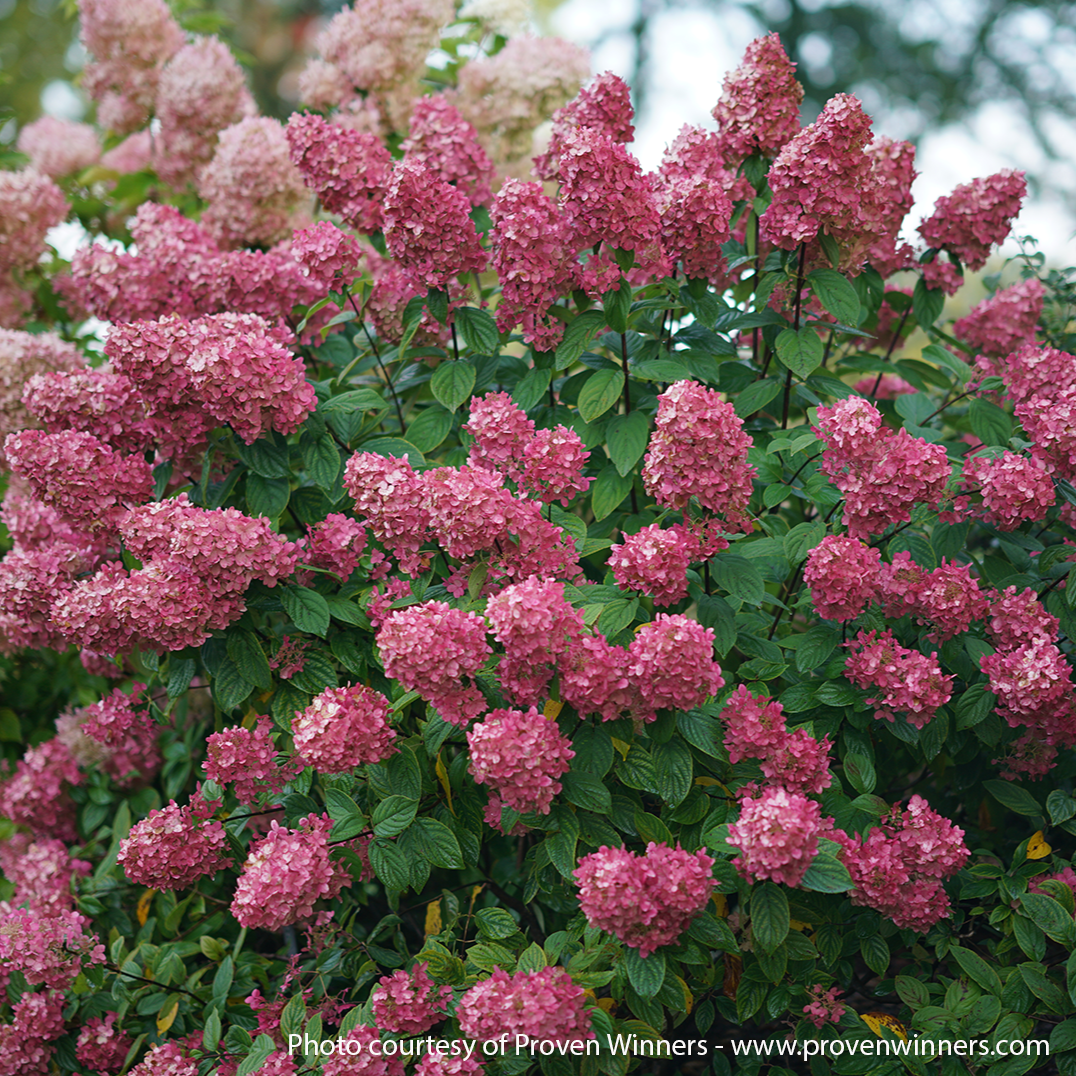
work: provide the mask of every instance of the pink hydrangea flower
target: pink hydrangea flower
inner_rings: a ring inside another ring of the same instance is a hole
[[[522,469],[522,455],[534,436],[535,424],[512,401],[507,392],[491,392],[482,397],[473,397],[470,403],[470,418],[461,428],[475,439],[469,451],[469,461],[472,466],[504,473],[513,478],[517,478]]]
[[[957,186],[950,195],[941,196],[936,202],[934,213],[920,224],[918,231],[930,248],[943,249],[958,257],[965,268],[976,272],[984,266],[992,248],[1008,236],[1014,219],[1019,212],[1027,187],[1023,172],[1004,170],[996,174]]]
[[[980,668],[990,677],[990,689],[997,697],[997,711],[1013,728],[1023,724],[1048,746],[1059,744],[1070,746],[1076,743],[1076,697],[1071,680],[1071,667],[1056,644],[1041,637],[1036,637],[1011,649],[1001,649],[980,659]]]
[[[66,1005],[65,995],[59,991],[46,990],[36,993],[27,992],[13,1005],[12,1021],[0,1026],[0,1060],[7,1071],[23,1076],[43,1076],[54,1068],[52,1043],[65,1034],[64,1012]]]
[[[485,622],[476,614],[454,609],[442,602],[432,601],[393,612],[382,625],[376,637],[386,675],[400,681],[407,690],[416,690],[434,706],[445,720],[458,725],[465,725],[485,709],[487,704],[476,686],[463,684],[465,679],[474,677],[492,652],[486,640]]]
[[[721,152],[728,164],[734,167],[747,157],[757,153],[773,158],[800,130],[799,107],[805,92],[793,75],[796,65],[789,60],[776,33],[753,40],[746,51],[739,67],[725,78],[722,96],[711,112],[718,124]]]
[[[511,976],[498,967],[490,976],[468,989],[458,1003],[457,1012],[461,1032],[465,1037],[484,1042],[496,1039],[507,1033],[511,1042],[519,1034],[533,1039],[559,1042],[594,1038],[583,989],[573,983],[569,973],[561,967],[548,966],[539,970],[518,971]]]
[[[95,935],[85,932],[90,925],[89,919],[73,910],[63,910],[49,916],[30,909],[6,908],[0,913],[0,960],[9,968],[20,971],[30,984],[41,984],[61,991],[69,988],[79,974],[84,961],[94,964],[105,962],[104,948]]]
[[[1007,355],[1000,368],[991,361],[984,371],[989,374],[1000,374],[1004,377],[1007,393],[1017,405],[1026,404],[1036,397],[1043,396],[1047,398],[1061,394],[1068,395],[1076,386],[1076,357],[1058,349],[1030,343],[1018,347],[1012,354]],[[979,366],[983,369],[983,357],[979,356]]]
[[[885,136],[877,136],[864,150],[872,165],[872,188],[881,226],[881,235],[869,246],[865,259],[886,278],[899,270],[909,268],[913,264],[914,252],[909,244],[901,242],[899,233],[903,221],[913,204],[912,185],[918,174],[914,167],[916,149],[911,142],[894,140]]]
[[[473,206],[487,204],[492,196],[491,184],[495,173],[494,166],[479,141],[474,127],[461,116],[458,110],[443,93],[415,98],[408,136],[399,146],[406,156],[419,161],[436,171],[442,178],[465,192]]]
[[[877,575],[881,564],[880,550],[865,545],[855,539],[837,535],[827,535],[820,544],[809,552],[803,580],[810,586],[812,601],[818,614],[826,619],[844,621],[853,619],[864,611],[875,597],[878,589]]]
[[[491,264],[502,284],[502,294],[496,310],[497,327],[500,332],[509,332],[519,323],[525,341],[540,351],[552,351],[562,339],[564,323],[545,314],[557,298],[579,284],[579,269],[570,227],[558,208],[539,183],[529,183],[509,177],[497,193],[490,210],[493,227],[490,236],[493,250]]]
[[[48,230],[63,221],[67,214],[68,204],[62,192],[50,178],[30,168],[19,171],[0,171],[0,273],[5,275],[16,269],[29,269],[36,263],[43,250]]]
[[[708,902],[715,883],[712,873],[714,861],[703,849],[693,854],[651,841],[642,855],[602,845],[599,851],[582,857],[573,875],[579,884],[579,901],[589,925],[613,934],[625,944],[637,949],[644,959],[663,945],[674,944]]]
[[[173,55],[161,73],[156,109],[160,129],[155,140],[154,168],[164,181],[175,187],[184,187],[212,159],[219,132],[257,113],[241,68],[226,44],[217,36],[206,36],[184,45]]]
[[[871,907],[892,919],[898,927],[924,932],[951,912],[948,898],[940,882],[966,864],[969,853],[963,841],[963,831],[933,811],[922,797],[912,796],[905,811],[896,805],[862,841],[836,832],[844,849],[841,856],[855,883],[851,896],[854,904]]]
[[[954,676],[942,674],[936,653],[929,656],[904,648],[897,643],[891,631],[887,630],[881,633],[860,631],[847,645],[852,651],[846,660],[845,673],[849,680],[861,688],[878,693],[865,701],[876,708],[875,719],[893,721],[897,713],[902,714],[920,730],[933,718],[939,707],[949,701]]]
[[[658,397],[659,405],[655,426],[644,461],[643,478],[647,491],[666,507],[682,509],[694,495],[702,507],[725,516],[729,530],[749,528],[745,511],[753,490],[755,468],[747,463],[747,453],[752,443],[732,405],[723,401],[718,393],[692,381],[676,382]]]
[[[563,583],[532,577],[519,584],[508,586],[488,600],[485,612],[494,636],[506,649],[499,670],[499,680],[508,697],[519,705],[535,705],[542,700],[559,658],[583,631],[583,614],[565,601]]]
[[[18,833],[0,844],[0,866],[5,878],[15,887],[9,903],[16,906],[23,905],[46,916],[51,916],[75,908],[71,885],[77,876],[85,876],[91,872],[91,864],[83,860],[73,858],[63,841],[53,838],[32,839],[25,833]]]
[[[294,716],[292,726],[296,752],[303,764],[313,766],[321,772],[330,774],[347,772],[359,765],[382,761],[397,750],[394,744],[396,733],[389,725],[390,703],[382,694],[362,685],[352,685],[346,687],[328,688],[315,697],[307,708]]]
[[[18,151],[30,157],[31,167],[44,175],[59,178],[87,169],[98,160],[101,154],[101,146],[95,130],[91,125],[47,115],[21,128],[16,144]]]
[[[1066,478],[1076,477],[1076,389],[1066,389],[1059,392],[1044,392],[1016,405],[1015,412],[1023,425],[1027,435],[1034,442],[1031,449],[1032,455],[1042,461],[1050,472]]]
[[[557,725],[532,706],[525,712],[518,710],[492,710],[466,734],[470,751],[469,770],[478,783],[489,785],[495,794],[511,808],[522,813],[548,814],[554,797],[560,793],[562,785],[559,779],[568,769],[575,754],[570,741],[561,734]]]
[[[683,615],[657,614],[653,621],[643,625],[636,634],[629,648],[628,676],[638,690],[647,712],[643,715],[645,720],[654,720],[658,709],[688,710],[698,705],[724,685],[719,664],[713,657],[714,631]]]
[[[399,561],[402,572],[415,576],[427,560],[418,552],[426,540],[430,514],[423,505],[425,497],[423,485],[407,459],[360,452],[350,458],[345,466],[344,485],[354,502],[356,513],[370,528],[374,536]]]
[[[604,721],[616,720],[643,708],[637,691],[628,678],[630,658],[628,651],[622,647],[611,645],[603,635],[584,635],[573,640],[567,652],[562,656],[559,670],[561,696],[583,717],[597,712]]]
[[[895,399],[902,395],[915,393],[917,389],[905,380],[893,374],[883,374],[880,379],[873,374],[855,383],[852,387],[857,393],[877,399]]]
[[[179,1043],[173,1042],[153,1045],[140,1063],[129,1070],[129,1076],[198,1076],[198,1064]]]
[[[363,252],[356,238],[327,221],[319,221],[309,227],[294,231],[290,249],[307,274],[328,290],[339,276],[342,284],[349,284],[358,271]]]
[[[375,134],[350,130],[315,114],[295,112],[289,119],[286,130],[292,160],[303,176],[308,187],[315,192],[326,212],[338,214],[360,232],[367,234],[380,229],[382,224],[381,205],[392,161],[391,155]]]
[[[608,563],[619,587],[624,590],[634,590],[650,596],[658,607],[674,605],[688,596],[687,570],[691,563],[699,558],[700,552],[696,535],[686,527],[678,525],[663,530],[660,524],[652,524],[631,535],[625,536],[622,544],[612,546]]]
[[[698,175],[667,180],[658,192],[662,243],[670,259],[679,263],[686,276],[719,283],[723,280],[726,261],[720,246],[729,239],[733,204],[719,181]]]
[[[404,1076],[404,1065],[398,1056],[384,1054],[381,1050],[374,1051],[370,1045],[380,1041],[380,1034],[374,1027],[360,1025],[340,1039],[341,1046],[329,1056],[323,1058],[321,1064],[323,1076]]]
[[[227,840],[222,823],[214,821],[199,824],[190,807],[180,807],[173,800],[164,809],[151,811],[147,817],[132,827],[129,836],[121,841],[118,862],[123,865],[126,876],[134,883],[161,890],[187,889],[200,878],[230,866],[230,859],[225,853]]]
[[[482,1062],[476,1055],[469,1058],[462,1054],[458,1056],[446,1055],[434,1052],[425,1054],[415,1067],[415,1076],[478,1076],[486,1070]]]
[[[317,899],[336,896],[342,888],[352,885],[351,876],[344,869],[334,867],[329,858],[328,838],[333,822],[326,816],[309,815],[294,831],[281,827],[274,819],[267,836],[254,844],[243,866],[230,911],[241,925],[275,931],[311,916]]]
[[[241,803],[254,804],[262,792],[278,793],[288,779],[289,773],[277,763],[277,751],[272,738],[271,721],[262,715],[251,729],[238,725],[210,735],[207,739],[208,753],[204,768],[206,777],[222,786],[233,784],[236,797]]]
[[[419,962],[410,971],[398,970],[390,976],[382,976],[371,993],[372,1011],[378,1027],[389,1031],[413,1035],[424,1033],[445,1018],[445,1009],[452,999],[451,986],[437,986],[428,976],[428,962]]]
[[[119,1072],[133,1043],[131,1036],[121,1029],[116,1028],[117,1012],[108,1012],[102,1017],[91,1017],[80,1032],[76,1045],[76,1058],[80,1064],[97,1073],[108,1074]]]
[[[0,814],[25,827],[38,836],[51,837],[73,842],[76,838],[75,809],[67,787],[82,784],[83,777],[68,747],[57,738],[27,749],[12,775],[6,777],[0,785]]]
[[[1048,612],[1035,591],[1028,588],[1019,593],[1014,585],[995,593],[988,613],[987,628],[990,640],[999,649],[1014,649],[1026,643],[1037,641],[1052,643],[1057,639],[1059,631],[1059,620]]]
[[[991,358],[1000,359],[1025,345],[1034,344],[1035,330],[1043,309],[1044,289],[1038,277],[1031,277],[1015,285],[1000,290],[974,307],[968,315],[956,321],[954,331],[957,337]]]
[[[827,990],[822,984],[816,984],[808,988],[809,1002],[803,1009],[804,1014],[816,1028],[820,1029],[828,1023],[838,1024],[841,1018],[846,1011],[846,1006],[840,1001],[841,991],[839,987],[835,986]]]
[[[763,789],[757,797],[746,795],[742,798],[739,820],[729,827],[728,842],[740,848],[742,854],[731,862],[749,882],[768,880],[782,883],[794,888],[799,886],[818,849],[818,839],[821,826],[821,807],[818,802],[780,787]]]
[[[826,444],[821,467],[845,496],[844,522],[851,537],[881,534],[889,525],[909,521],[914,504],[936,504],[942,497],[952,470],[944,446],[911,436],[904,428],[895,433],[882,425],[880,414],[873,405],[859,397],[849,397],[830,407],[818,408],[818,427],[815,432]]]
[[[559,425],[551,429],[539,429],[524,450],[523,471],[520,477],[520,487],[544,503],[558,501],[566,508],[576,493],[585,494],[594,479],[582,476],[582,471],[590,456],[578,434],[570,428]]]
[[[465,193],[442,178],[432,168],[413,158],[405,158],[396,164],[388,180],[383,205],[385,241],[389,251],[398,261],[415,286],[424,289],[435,288],[445,290],[454,276],[485,271],[488,259],[470,216],[470,203]]]
[[[546,151],[533,159],[533,174],[544,180],[557,179],[559,172],[559,160],[564,151],[568,135],[580,128],[594,129],[618,144],[631,143],[634,137],[633,110],[630,97],[630,88],[621,78],[609,71],[598,75],[569,102],[552,115],[552,130]]]
[[[311,566],[332,571],[340,580],[347,580],[358,565],[366,544],[366,531],[362,523],[341,513],[330,513],[326,518],[309,528],[305,541],[305,559]]]

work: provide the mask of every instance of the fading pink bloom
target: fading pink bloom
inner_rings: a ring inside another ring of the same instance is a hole
[[[968,315],[956,321],[954,328],[955,335],[990,358],[1001,359],[1024,345],[1034,344],[1035,331],[1043,309],[1044,289],[1038,277],[1031,277],[1013,286],[1000,290],[974,307]]]
[[[89,125],[47,115],[21,128],[16,144],[18,150],[30,157],[31,167],[43,174],[56,179],[84,170],[96,162],[101,154],[101,146],[94,128]]]
[[[749,882],[770,880],[797,888],[818,850],[818,839],[821,827],[821,805],[800,794],[777,787],[764,789],[756,798],[746,794],[742,799],[739,820],[729,827],[728,842],[741,849],[741,854],[732,863]]]

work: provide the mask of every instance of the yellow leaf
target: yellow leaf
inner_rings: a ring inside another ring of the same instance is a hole
[[[140,926],[144,926],[148,918],[151,901],[156,891],[155,889],[146,889],[138,901],[136,912],[137,918]]]
[[[167,1011],[163,1011],[158,1017],[156,1021],[157,1033],[163,1035],[168,1031],[174,1022],[178,1013],[179,1003],[178,998]]]
[[[685,1004],[685,1011],[689,1016],[692,1011],[694,998],[692,994],[684,980],[676,975],[676,980],[682,988]]]
[[[427,905],[424,930],[426,938],[433,934],[439,934],[442,928],[442,919],[440,903],[440,897]]]
[[[612,1015],[616,1008],[616,1002],[614,998],[610,997],[606,997],[598,1000],[597,1004],[599,1009],[608,1014]]]
[[[812,924],[794,919],[790,919],[790,928],[794,930],[801,931],[812,929]]]
[[[701,787],[723,787],[717,779],[707,776],[701,776],[694,779],[694,784]]]
[[[613,746],[620,754],[625,760],[631,749],[631,745],[614,737],[611,740]]]
[[[861,1018],[868,1026],[876,1036],[881,1037],[881,1030],[884,1026],[904,1041],[908,1041],[907,1031],[901,1021],[889,1014],[881,1012],[870,1012],[872,1013],[861,1014]]]
[[[712,899],[714,904],[717,917],[724,918],[728,916],[728,902],[725,894],[713,894]]]
[[[588,1001],[592,1002],[596,1002],[596,995],[593,989],[588,988],[584,990],[584,996]]]
[[[1041,830],[1033,835],[1029,841],[1026,854],[1028,859],[1035,860],[1043,858],[1047,856],[1052,852],[1052,848],[1046,841]]]
[[[259,715],[252,707],[245,714],[241,723],[242,727],[246,729],[251,729],[256,725]]]
[[[451,813],[455,816],[455,813],[452,802],[452,795],[451,786],[447,771],[440,753],[439,752],[435,766],[435,772],[441,784],[446,796],[448,806]]]
[[[564,705],[562,701],[549,699],[545,704],[543,712],[545,717],[550,720],[556,720],[560,713]]]

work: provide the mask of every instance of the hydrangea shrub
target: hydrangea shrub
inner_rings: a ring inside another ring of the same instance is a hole
[[[908,242],[915,149],[877,132],[856,98],[839,94],[805,127],[794,69],[775,34],[753,43],[712,111],[717,130],[684,127],[650,174],[635,157],[629,87],[565,43],[525,34],[518,4],[424,0],[349,5],[327,22],[299,84],[303,107],[283,123],[258,115],[237,62],[217,38],[189,39],[162,1],[79,0],[97,128],[41,120],[19,137],[26,166],[0,172],[0,428],[5,479],[0,615],[5,771],[0,782],[0,1068],[18,1074],[474,1073],[621,1076],[653,1062],[639,1042],[688,1043],[717,1076],[765,1064],[716,1049],[738,1037],[981,1039],[974,1060],[939,1051],[935,1072],[1020,1076],[1036,1059],[995,1049],[1011,1039],[1049,1039],[1057,1072],[1076,1073],[1076,755],[1072,563],[1076,541],[1076,370],[1073,279],[1025,247],[1018,279],[953,320],[944,303],[1008,235],[1026,189],[1020,172],[973,179],[943,198]],[[69,264],[46,251],[47,230],[69,216],[88,236]],[[902,1072],[852,1053],[812,1073]],[[464,1054],[403,1049],[417,1036],[473,1044]]]

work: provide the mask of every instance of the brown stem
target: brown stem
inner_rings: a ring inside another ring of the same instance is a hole
[[[397,413],[401,429],[401,438],[407,432],[401,406],[394,386],[386,368],[383,363],[378,349],[365,325],[362,312],[356,303],[353,296],[346,288],[344,293],[347,297],[349,302],[363,326],[364,331],[370,344],[383,377],[392,397]]]

